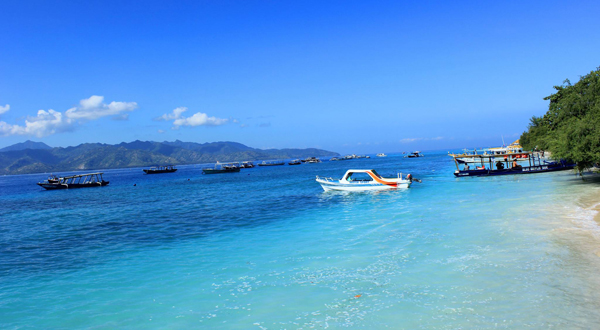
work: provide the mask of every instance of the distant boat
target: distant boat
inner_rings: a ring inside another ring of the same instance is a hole
[[[97,187],[109,185],[109,181],[105,181],[102,177],[103,173],[101,172],[96,173],[92,173],[76,175],[61,177],[51,176],[46,180],[42,182],[36,183],[40,186],[48,190],[63,189],[83,188],[88,187]]]
[[[294,160],[290,160],[292,161],[288,162],[288,165],[301,165],[302,163],[300,159],[296,159]]]
[[[419,151],[414,151],[414,152],[407,154],[409,155],[403,156],[406,158],[413,158],[424,157],[424,155]]]
[[[202,170],[204,174],[212,174],[227,173],[231,173],[240,172],[240,167],[234,164],[220,163],[216,163],[214,167],[212,168],[203,168]]]
[[[387,157],[387,155],[383,153],[379,153],[375,156],[380,157]]]
[[[317,176],[316,180],[322,187],[326,191],[332,190],[345,191],[366,191],[392,189],[403,188],[409,188],[413,180],[421,182],[420,180],[416,180],[409,174],[403,178],[399,173],[397,178],[383,178],[374,170],[348,170],[341,179],[337,180],[332,178],[322,177]]]
[[[272,162],[263,161],[263,162],[258,164],[258,166],[278,166],[285,165],[285,162],[281,161],[270,161]]]
[[[254,162],[246,161],[244,162],[239,166],[242,168],[253,168],[255,165],[252,163]]]
[[[319,163],[322,161],[318,158],[314,157],[308,157],[308,158],[301,160],[301,162],[312,163]]]
[[[176,170],[178,169],[174,168],[174,165],[169,165],[165,166],[162,166],[152,167],[148,169],[143,169],[143,171],[147,174],[152,174],[171,173],[178,171]]]

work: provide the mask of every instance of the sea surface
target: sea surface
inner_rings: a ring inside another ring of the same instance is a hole
[[[337,329],[341,328],[384,329],[596,329],[600,323],[600,228],[593,218],[600,194],[599,179],[582,179],[570,172],[484,178],[454,178],[454,164],[445,152],[433,152],[412,160],[395,154],[387,157],[290,166],[258,167],[231,174],[202,175],[201,166],[182,166],[174,174],[144,175],[140,168],[103,171],[109,187],[46,191],[34,184],[48,176],[39,174],[0,177],[0,329]],[[406,190],[363,193],[324,192],[314,179],[316,175],[341,177],[347,169],[372,169],[389,176],[409,173],[423,181]]]

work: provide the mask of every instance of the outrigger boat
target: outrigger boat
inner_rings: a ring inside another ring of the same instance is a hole
[[[244,161],[241,165],[240,167],[243,168],[253,168],[254,166],[253,162],[249,161]]]
[[[302,163],[300,159],[296,159],[294,160],[290,160],[292,161],[288,162],[288,165],[301,165]]]
[[[403,188],[409,188],[413,180],[414,180],[410,173],[403,178],[401,173],[399,173],[397,178],[382,178],[375,170],[369,169],[371,170],[348,170],[341,179],[337,180],[332,178],[322,177],[317,176],[316,180],[322,187],[326,191],[334,190],[343,191],[366,191]],[[353,178],[354,175],[359,178]]]
[[[77,188],[94,187],[105,186],[109,184],[109,181],[105,181],[102,177],[103,173],[101,171],[96,173],[92,173],[76,175],[61,177],[51,176],[46,180],[42,182],[36,183],[40,186],[48,190],[61,189],[70,189]]]
[[[507,158],[514,154],[523,154],[523,149],[520,145],[518,140],[514,141],[514,142],[507,146],[492,148],[487,148],[481,149],[483,155],[490,155]],[[480,163],[480,158],[472,156],[478,155],[476,148],[472,152],[468,149],[463,149],[463,155],[457,155],[456,160],[459,164],[473,164]],[[525,162],[529,159],[525,157],[512,158],[518,162]]]
[[[212,174],[227,173],[231,173],[240,172],[240,167],[234,164],[222,163],[217,162],[213,168],[202,168],[203,174]]]
[[[149,169],[143,169],[143,171],[147,174],[152,174],[171,173],[178,171],[176,170],[178,169],[174,168],[174,165],[169,165],[165,166],[162,166],[152,167]]]
[[[467,156],[477,160],[478,167],[474,165],[473,169],[467,164],[459,162],[459,158],[465,158],[465,154],[449,154],[453,159],[457,169],[453,174],[458,177],[471,176],[489,176],[502,175],[525,174],[549,172],[568,170],[572,169],[577,165],[572,163],[568,163],[564,161],[547,161],[537,152],[519,152],[508,154],[492,155],[488,154],[478,155],[471,154]],[[518,164],[518,160],[522,162],[527,161],[529,166],[523,166]],[[460,164],[464,164],[462,171],[459,167]]]

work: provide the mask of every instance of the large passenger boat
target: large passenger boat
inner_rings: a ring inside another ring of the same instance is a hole
[[[572,169],[577,165],[563,161],[549,161],[541,157],[541,153],[537,152],[514,152],[516,153],[492,155],[491,154],[473,155],[468,155],[476,162],[462,163],[457,160],[465,157],[465,154],[449,154],[453,159],[457,168],[453,175],[458,177],[471,176],[490,176],[503,175],[526,174],[549,172],[568,170]],[[528,162],[524,166],[518,163]],[[463,169],[458,168],[463,165]]]
[[[97,187],[109,185],[109,181],[104,181],[102,175],[104,174],[101,172],[96,173],[92,173],[76,175],[61,177],[51,176],[46,180],[42,182],[36,183],[40,186],[48,190],[63,189],[83,188],[88,187]]]
[[[519,140],[514,141],[514,142],[507,146],[498,147],[494,148],[487,148],[481,149],[481,155],[488,156],[494,156],[503,157],[506,159],[510,159],[513,154],[514,155],[519,154],[523,154],[524,150],[520,144]],[[463,149],[463,154],[454,154],[457,163],[462,164],[473,164],[480,163],[480,158],[476,156],[479,155],[477,149],[469,150],[471,149]],[[518,158],[512,157],[512,159],[518,162],[524,162],[528,161],[528,157],[520,157]],[[544,158],[543,154],[540,158]]]
[[[403,178],[401,173],[399,173],[397,178],[385,178],[379,175],[375,170],[370,169],[368,170],[348,170],[341,179],[337,180],[330,177],[316,177],[316,181],[320,184],[325,191],[333,190],[344,191],[365,191],[391,189],[404,188],[409,188],[413,180],[412,176],[409,174]]]

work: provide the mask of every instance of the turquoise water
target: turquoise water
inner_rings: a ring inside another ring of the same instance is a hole
[[[104,188],[57,191],[44,191],[33,183],[46,178],[44,174],[0,177],[0,328],[17,329],[103,328],[156,329],[296,329],[353,327],[373,329],[542,328],[594,329],[600,321],[600,230],[593,220],[594,197],[600,196],[599,180],[582,181],[569,172],[487,178],[453,178],[453,164],[443,152],[406,160],[399,155],[381,158],[249,169],[234,174],[202,175],[200,166],[181,167],[175,174],[144,176],[140,169],[107,170],[104,177],[112,183]],[[424,181],[407,190],[369,193],[325,193],[314,180],[315,175],[341,177],[347,168],[373,168],[382,174],[410,173]]]

